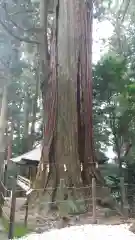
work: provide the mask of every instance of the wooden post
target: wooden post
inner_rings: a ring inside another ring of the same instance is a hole
[[[96,182],[95,178],[92,178],[92,199],[93,213],[93,224],[96,224],[97,223],[96,214]]]
[[[24,222],[24,226],[27,227],[28,217],[29,203],[29,196],[27,196],[26,206],[25,217]]]
[[[0,217],[2,217],[2,208],[4,204],[4,191],[5,191],[2,181],[0,181]]]
[[[5,164],[4,173],[4,185],[6,189],[7,183],[7,163]],[[5,188],[4,191],[4,197],[7,197],[7,192]]]
[[[24,226],[27,227],[28,218],[29,204],[29,195],[27,195],[26,207],[25,211],[26,209],[25,213]],[[32,171],[31,166],[29,166],[28,178],[31,182],[32,178],[31,180],[31,175]]]
[[[59,194],[60,198],[60,205],[59,203],[60,209],[60,213],[61,217],[65,217],[65,215],[67,215],[66,209],[64,201],[64,196],[65,188],[65,184],[64,179],[60,179],[60,190]]]
[[[121,177],[120,180],[120,185],[121,199],[121,209],[122,211],[126,218],[127,216],[128,218],[128,212],[127,203],[125,191],[124,181],[124,177]]]
[[[14,237],[14,229],[15,219],[15,215],[16,199],[16,178],[14,177],[12,177],[12,191],[11,204],[10,213],[10,217],[9,228],[8,239],[13,239]]]

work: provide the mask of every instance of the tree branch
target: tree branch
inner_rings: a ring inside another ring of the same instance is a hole
[[[7,9],[6,5],[6,3],[3,7],[4,10],[8,21],[10,21],[14,26],[22,31],[27,32],[32,30],[30,29],[34,29],[33,28],[27,29],[25,29],[21,27],[15,22],[14,21],[13,19],[12,21],[12,16],[9,14]],[[27,11],[26,10],[26,12],[27,12]]]
[[[126,4],[124,12],[122,17],[121,22],[123,22],[129,7],[131,0],[128,0]]]
[[[124,10],[123,10],[123,14],[122,14],[122,8],[123,8],[123,6],[125,4],[125,0],[123,0],[123,2],[122,2],[119,11],[118,11],[117,19],[119,19],[121,17],[121,19],[120,19],[120,23],[122,24],[124,21],[126,14],[127,13],[131,0],[126,0],[126,4]],[[122,15],[121,14],[122,14]],[[120,16],[121,15],[121,16]]]
[[[27,32],[32,30],[33,29],[35,28],[25,29],[21,27],[11,19],[8,20],[17,28],[24,32]]]
[[[11,31],[13,30],[11,30],[5,25],[1,19],[0,18],[0,23],[3,28],[5,29],[8,34],[22,42],[30,43],[35,44],[41,44],[37,41],[33,41],[26,37],[22,38],[16,35]]]
[[[32,10],[26,10],[24,11],[20,11],[8,14],[10,15],[8,16],[12,16],[20,14],[29,13],[34,13],[36,11]]]

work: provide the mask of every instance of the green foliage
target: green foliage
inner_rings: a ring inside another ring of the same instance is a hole
[[[113,146],[113,150],[115,151],[116,155],[117,162],[124,161],[128,161],[132,162],[135,161],[135,157],[133,147],[132,148],[126,157],[123,157],[124,153],[124,149],[125,144],[130,142],[135,143],[135,125],[134,121],[135,117],[135,87],[133,77],[133,73],[131,79],[129,73],[130,71],[128,61],[122,57],[116,54],[111,52],[104,55],[98,63],[93,67],[94,105],[94,116],[95,136],[95,140],[98,144],[99,149],[101,149],[101,145],[104,145],[106,147],[103,149],[107,149],[109,145]],[[105,138],[100,137],[105,135]],[[99,134],[96,134],[98,130]]]
[[[14,231],[14,238],[19,238],[24,236],[28,234],[29,233],[31,232],[22,224],[16,223],[15,222]],[[9,223],[7,219],[3,216],[2,218],[2,222],[5,229],[8,234],[9,228]]]
[[[7,1],[0,10],[1,20],[3,25],[0,24],[0,70],[3,74],[5,78],[4,79],[0,78],[0,85],[1,89],[6,83],[8,86],[8,126],[7,132],[10,133],[10,126],[12,122],[14,130],[13,133],[14,136],[12,146],[13,146],[12,150],[13,156],[17,155],[23,152],[22,143],[24,139],[24,128],[26,121],[25,113],[26,103],[26,96],[28,95],[27,103],[28,107],[28,138],[31,133],[31,125],[34,121],[34,132],[35,130],[35,124],[38,124],[39,120],[41,117],[41,107],[39,104],[34,113],[33,106],[34,104],[37,105],[37,103],[40,98],[39,89],[38,90],[35,89],[40,87],[37,84],[37,78],[41,77],[38,75],[39,68],[39,57],[37,53],[37,45],[33,43],[26,43],[34,41],[35,37],[35,33],[33,29],[39,26],[39,17],[38,15],[39,5],[35,4],[28,0],[24,1],[20,0],[16,1],[12,0]],[[35,141],[35,137],[33,141],[33,145]],[[24,38],[24,41],[20,40]]]
[[[95,119],[97,119],[96,128],[100,126],[100,131],[99,131],[103,136],[107,136],[106,142],[103,141],[101,142],[107,145],[112,144],[111,143],[111,141],[108,137],[109,136],[113,138],[114,132],[118,132],[118,127],[120,130],[120,126],[123,119],[125,120],[125,116],[122,120],[120,117],[124,115],[125,111],[127,111],[128,107],[128,103],[126,98],[124,97],[126,93],[126,89],[128,82],[129,82],[127,78],[125,78],[125,72],[127,68],[126,65],[126,61],[119,57],[115,55],[111,54],[112,55],[108,54],[102,58],[94,67],[93,73],[94,89],[94,96],[96,99],[94,102],[94,107]],[[108,140],[108,144],[107,143]]]
[[[135,92],[135,83],[131,84],[127,86],[127,90],[129,94],[129,96],[133,96],[134,98]]]

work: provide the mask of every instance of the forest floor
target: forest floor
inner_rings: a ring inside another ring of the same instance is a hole
[[[53,216],[53,215],[49,217],[49,215],[45,217],[43,217],[43,214],[39,215],[36,219],[37,223],[36,228],[36,232],[42,232],[47,231],[51,229],[56,229],[73,226],[79,226],[89,224],[93,224],[93,218],[91,213],[86,213],[88,214],[83,214],[79,216],[71,216],[67,219],[63,220],[59,217]],[[124,224],[128,225],[129,228],[132,228],[132,232],[134,232],[135,234],[135,219],[125,219],[119,216],[108,216],[106,217],[105,215],[101,214],[101,210],[97,210],[97,224],[100,225],[119,225]],[[103,213],[103,210],[102,211]]]
[[[93,222],[92,213],[90,212],[83,214],[75,216],[68,216],[68,218],[64,220],[55,212],[46,213],[45,209],[39,210],[38,208],[34,208],[30,207],[29,209],[28,220],[28,228],[37,232],[42,232],[47,231],[51,229],[67,227],[71,226],[75,226],[87,224],[92,224]],[[135,219],[125,219],[117,214],[114,210],[107,209],[103,208],[98,208],[97,206],[96,213],[97,224],[106,225],[112,225],[127,224],[131,226],[134,225],[134,231],[135,229]],[[25,212],[25,208],[23,207],[22,207],[25,202],[26,199],[21,199],[21,202],[18,198],[16,206],[15,221],[17,224],[21,224],[24,225]],[[10,201],[8,207],[6,204],[3,208],[5,216],[5,217],[9,217],[10,209],[9,207],[10,205]]]
[[[28,222],[28,231],[39,233],[40,233],[53,229],[58,229],[66,227],[75,226],[79,226],[87,224],[91,224],[93,223],[92,212],[75,216],[68,216],[68,218],[63,220],[62,219],[59,215],[55,212],[46,213],[45,209],[41,209],[34,207],[29,207]],[[127,224],[131,231],[135,233],[135,219],[126,219],[120,216],[113,210],[102,208],[97,207],[96,212],[97,225],[116,225]],[[21,199],[18,198],[16,203],[15,224],[22,224],[23,227],[24,225],[25,211],[25,207],[23,206],[26,200],[25,198],[21,198]],[[3,211],[5,215],[5,217],[9,217],[10,211],[10,201],[8,198],[6,204],[3,208]],[[0,239],[4,240],[0,235]]]
[[[8,239],[7,234],[1,220],[0,221],[0,240],[7,240]]]

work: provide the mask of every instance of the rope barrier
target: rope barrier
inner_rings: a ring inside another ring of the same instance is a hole
[[[6,192],[11,191],[7,189],[2,181],[0,181],[1,184],[3,188]]]
[[[66,186],[66,188],[69,190],[73,190],[71,189],[75,190],[90,189],[92,188],[92,183],[91,185],[79,187],[75,187],[75,186],[70,187]],[[2,186],[5,191],[11,193],[11,190],[7,189],[2,181],[0,181],[0,182]],[[127,187],[134,187],[134,188],[131,189],[134,190],[135,190],[135,186],[135,184],[131,184],[125,183],[124,186]],[[44,191],[44,188],[30,188],[34,191]],[[50,188],[46,188],[45,190],[50,191],[56,190],[56,188],[48,187]],[[117,185],[115,186],[116,185],[112,186],[111,185],[108,187],[112,188],[114,187],[115,188],[120,187],[120,184]],[[16,189],[16,192],[25,192],[24,190],[20,189]],[[97,189],[99,186],[100,188],[103,186],[99,185],[96,185]],[[60,189],[60,186],[58,186],[57,189]],[[104,186],[107,187],[109,186]],[[23,182],[24,184],[24,181]]]
[[[6,212],[2,209],[2,211],[6,217],[8,220],[9,218],[9,217]]]
[[[5,198],[3,194],[1,192],[1,195],[4,200],[4,207],[6,202],[7,206],[8,207],[10,208],[11,203],[10,205],[9,202],[6,198]],[[10,198],[9,197],[9,199],[10,199]]]

